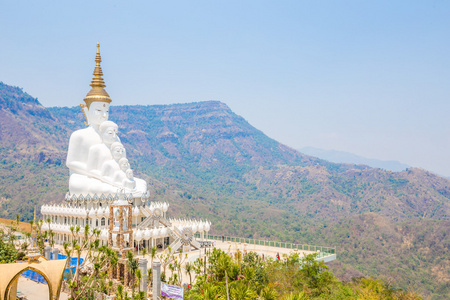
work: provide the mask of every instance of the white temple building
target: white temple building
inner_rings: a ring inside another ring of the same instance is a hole
[[[89,224],[91,228],[100,229],[100,240],[104,243],[114,247],[119,223],[123,226],[122,230],[133,233],[124,235],[127,247],[140,247],[150,248],[155,246],[164,248],[170,245],[173,252],[181,249],[187,252],[191,247],[199,249],[200,245],[195,239],[195,234],[200,233],[201,239],[206,237],[211,225],[208,221],[194,220],[171,219],[166,216],[170,205],[165,202],[152,202],[148,199],[150,195],[145,181],[135,177],[126,156],[126,151],[118,136],[118,125],[108,120],[111,99],[106,91],[102,75],[100,51],[97,44],[96,66],[94,70],[94,76],[90,85],[91,89],[84,100],[85,104],[80,105],[86,119],[85,123],[87,127],[73,132],[70,138],[66,163],[70,171],[69,190],[61,204],[43,205],[40,210],[44,220],[50,219],[50,226],[43,226],[43,230],[51,229],[55,234],[55,243],[60,244],[82,236],[85,224]],[[131,204],[131,209],[125,208],[119,215],[119,208],[110,209],[110,205],[116,206],[126,202],[127,207]],[[79,226],[81,229],[74,238],[70,228]],[[120,223],[118,218],[123,218]]]

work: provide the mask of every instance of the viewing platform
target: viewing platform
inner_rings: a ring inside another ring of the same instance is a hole
[[[243,252],[255,252],[262,255],[275,257],[278,253],[282,258],[283,254],[289,255],[291,253],[297,253],[301,256],[316,253],[318,254],[317,259],[325,262],[329,262],[336,259],[336,247],[330,247],[299,244],[282,242],[244,238],[209,235],[205,239],[201,240],[200,235],[197,234],[196,237],[200,244],[205,248],[214,247],[226,251],[236,252],[238,249]]]

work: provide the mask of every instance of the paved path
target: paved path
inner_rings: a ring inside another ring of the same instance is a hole
[[[18,292],[20,292],[25,296],[26,296],[28,300],[49,300],[49,290],[47,284],[39,283],[26,278],[20,275],[17,288]],[[66,300],[70,297],[65,293],[61,293],[59,300]]]

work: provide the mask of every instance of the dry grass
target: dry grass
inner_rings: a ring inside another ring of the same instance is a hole
[[[31,225],[28,223],[24,222],[20,222],[19,225],[19,231],[26,233],[30,233],[31,231]],[[15,220],[0,218],[0,224],[7,226],[11,225],[12,222],[14,226],[16,226],[16,222]]]

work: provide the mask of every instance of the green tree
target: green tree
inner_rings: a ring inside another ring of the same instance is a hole
[[[278,299],[278,294],[275,289],[274,289],[270,286],[266,286],[261,290],[260,297],[264,300],[274,300]]]
[[[153,266],[153,261],[154,259],[157,255],[157,249],[156,247],[152,247],[150,251],[151,261],[151,266]]]
[[[14,246],[13,242],[9,240],[5,242],[5,234],[3,230],[0,230],[0,262],[1,264],[8,263],[13,263],[17,259],[18,253],[18,252]]]
[[[100,246],[100,239],[99,241],[100,230],[96,229],[91,230],[89,225],[85,225],[82,232],[80,226],[70,228],[71,232],[71,242],[64,243],[63,246],[67,256],[71,257],[75,255],[78,263],[75,270],[75,274],[69,273],[70,276],[67,280],[70,290],[70,299],[74,300],[85,299],[90,299],[94,290],[103,291],[106,285],[105,281],[108,271],[117,264],[118,260],[117,253],[107,246]],[[87,275],[81,275],[81,267],[88,269]],[[85,254],[84,262],[80,264],[81,253]]]
[[[190,285],[192,285],[192,273],[194,269],[192,264],[188,262],[186,262],[185,265],[185,270],[186,274],[190,277],[189,278]]]
[[[258,295],[257,294],[255,290],[247,283],[246,283],[242,280],[237,280],[239,281],[235,281],[231,284],[230,293],[230,299],[237,300],[252,300],[256,299]]]
[[[131,276],[130,275],[132,282],[132,295],[133,299],[135,295],[135,284],[136,272],[137,272],[139,268],[139,264],[137,260],[138,259],[135,259],[132,251],[128,251],[127,254],[127,260],[129,272]]]

